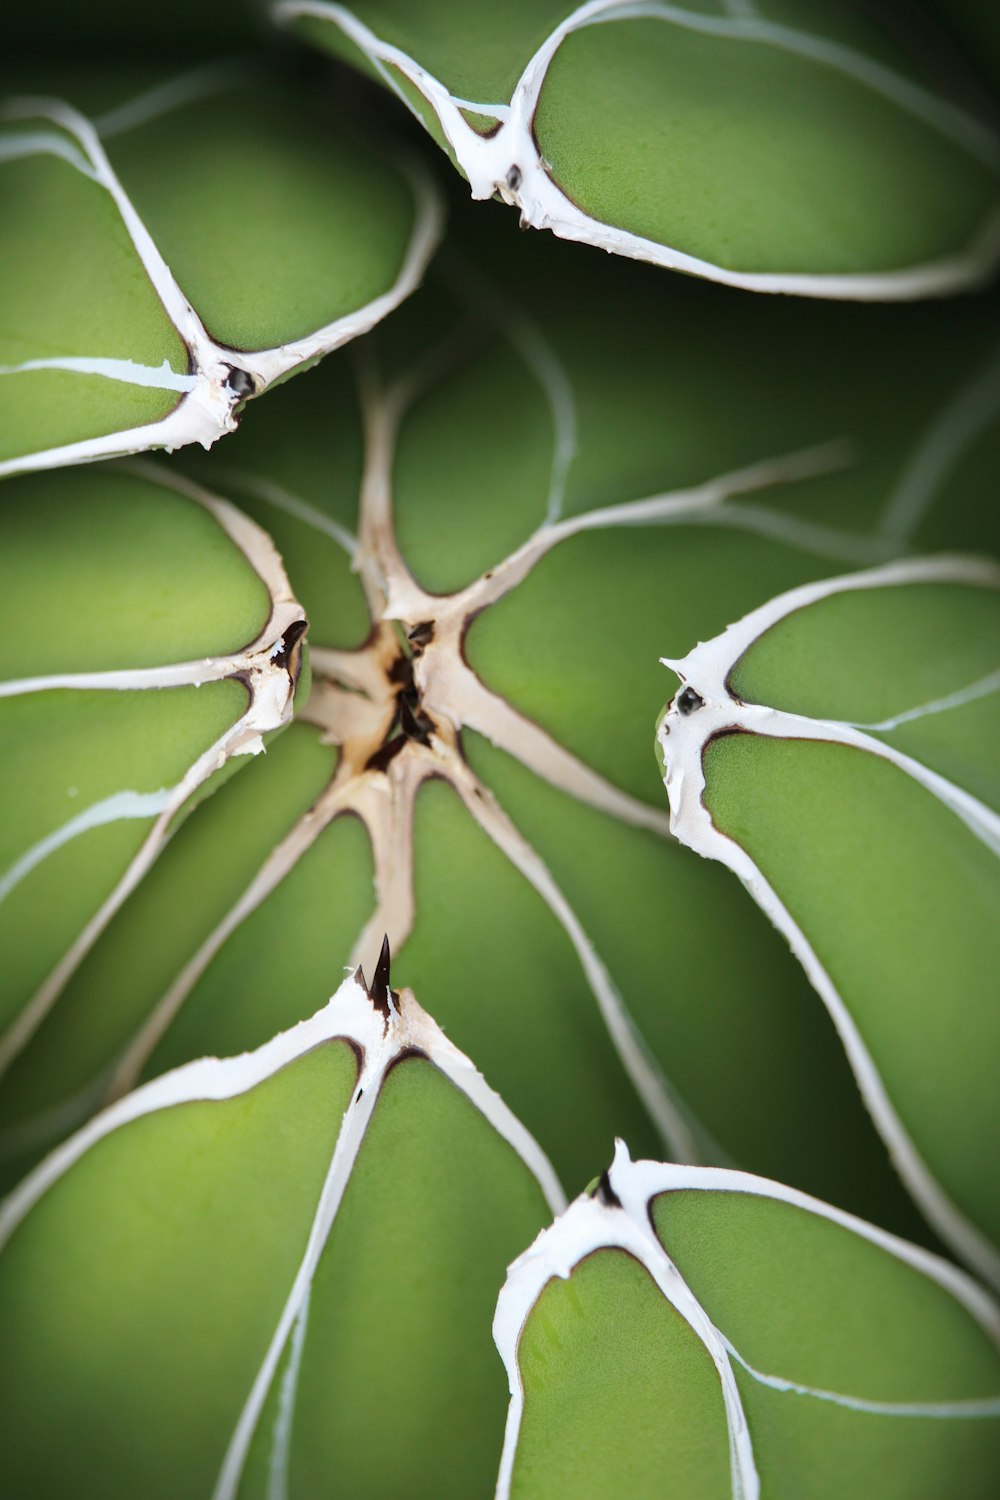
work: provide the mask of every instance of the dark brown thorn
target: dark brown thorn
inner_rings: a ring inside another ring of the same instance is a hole
[[[297,678],[298,672],[298,664],[295,658],[295,649],[305,634],[308,628],[308,621],[303,618],[291,623],[284,631],[280,643],[280,649],[275,651],[271,658],[275,664],[288,671],[293,678]]]
[[[390,974],[391,956],[388,935],[385,934],[369,993],[373,1005],[388,1019],[391,1013],[390,1004],[392,993],[390,986]]]
[[[416,694],[402,693],[399,700],[400,728],[405,737],[416,741],[425,746],[429,745],[433,724],[420,707]]]
[[[404,735],[400,734],[389,740],[370,756],[365,766],[366,770],[385,772],[388,766],[395,756],[405,748],[408,742]]]
[[[422,649],[434,639],[435,622],[431,620],[418,623],[408,633],[408,640],[415,648]]]

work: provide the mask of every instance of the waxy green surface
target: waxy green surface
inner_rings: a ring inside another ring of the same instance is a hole
[[[0,1274],[0,1320],[4,1328],[4,1465],[13,1493],[107,1495],[110,1489],[153,1496],[210,1494],[235,1421],[280,1312],[306,1243],[314,1207],[356,1076],[354,1052],[342,1041],[317,1050],[236,1099],[176,1105],[128,1124],[93,1147],[42,1199],[4,1249]]]
[[[93,120],[114,173],[177,284],[212,339],[233,352],[276,349],[358,311],[394,287],[418,217],[413,187],[403,166],[313,106],[301,85],[252,68],[221,70],[171,80],[135,100],[126,95]],[[29,460],[54,448],[161,421],[184,400],[183,392],[155,388],[164,361],[178,378],[190,372],[186,329],[174,325],[113,197],[68,126],[46,120],[42,98],[28,117],[0,124],[0,253],[5,269],[0,295],[0,387],[0,461]],[[127,360],[146,369],[148,385],[85,370],[16,369],[25,362],[66,358]],[[136,443],[123,436],[120,452],[156,445],[154,437]],[[86,79],[67,101],[92,93]]]
[[[640,1500],[655,1500],[667,1489],[692,1500],[727,1500],[731,1493],[726,1422],[718,1376],[707,1350],[687,1323],[664,1298],[644,1267],[624,1250],[597,1250],[575,1267],[566,1280],[552,1278],[544,1288],[520,1336],[519,1363],[527,1397],[510,1489],[512,1500],[572,1493],[586,1500],[624,1491]]]
[[[982,1144],[1000,1128],[993,1077],[1000,1041],[994,982],[1000,960],[995,918],[1000,874],[987,820],[1000,803],[993,748],[1000,721],[1000,672],[997,662],[1000,592],[983,584],[929,581],[839,592],[785,615],[756,638],[729,673],[729,688],[741,699],[804,716],[804,740],[732,733],[710,741],[705,750],[706,803],[715,825],[746,850],[790,914],[852,1016],[891,1101],[924,1162],[962,1210],[995,1240],[1000,1232],[994,1171],[984,1162]],[[927,786],[880,755],[881,744],[945,779]],[[859,726],[872,735],[868,746],[830,743],[839,723]],[[986,809],[953,807],[944,799],[966,792],[983,801]]]
[[[534,124],[542,151],[565,194],[596,219],[734,270],[839,274],[891,270],[937,259],[972,240],[997,187],[981,163],[843,68],[759,41],[640,19],[574,33],[559,50],[542,91]],[[809,29],[808,7],[800,8],[799,26]]]
[[[991,132],[974,114],[964,115],[940,86],[912,35],[842,7],[801,3],[732,8],[720,3],[626,7],[457,5],[445,0],[413,10],[395,0],[362,0],[299,14],[294,5],[276,8],[279,19],[304,41],[336,55],[400,94],[483,197],[490,194],[489,172],[534,223],[623,253],[670,263],[670,251],[695,259],[695,271],[724,279],[727,273],[865,277],[962,257],[988,232],[997,210],[1000,154]],[[526,118],[507,121],[507,109],[531,79]],[[509,166],[540,171],[539,181],[504,183]],[[464,122],[489,138],[480,150]],[[528,66],[544,52],[539,78]]]
[[[801,929],[845,1003],[920,1154],[963,1209],[995,1237],[1000,1231],[994,1171],[983,1160],[982,1145],[1000,1125],[994,1080],[1000,1033],[995,1003],[995,977],[1000,958],[995,915],[1000,883],[996,855],[949,810],[904,773],[873,755],[840,746],[739,735],[712,742],[706,756],[707,804],[718,827],[748,850]]]
[[[596,1498],[623,1487],[638,1496],[759,1494],[769,1500],[831,1500],[844,1494],[845,1475],[857,1493],[950,1500],[956,1489],[976,1500],[992,1495],[1000,1454],[1000,1359],[996,1311],[975,1285],[948,1265],[855,1219],[842,1222],[819,1200],[797,1198],[781,1185],[739,1175],[629,1162],[621,1146],[596,1203],[583,1197],[514,1265],[499,1302],[496,1328],[515,1394],[508,1431],[509,1486],[497,1492],[521,1500],[572,1494]],[[722,1398],[726,1381],[732,1398],[728,1425]]]
[[[763,703],[816,718],[842,720],[869,728],[880,739],[965,788],[994,808],[1000,808],[1000,773],[994,748],[1000,729],[1000,650],[1000,590],[944,583],[914,584],[908,587],[850,591],[795,612],[765,632],[733,668],[729,678],[732,691],[747,702]]]
[[[652,1222],[669,1255],[713,1322],[754,1369],[803,1385],[865,1401],[912,1404],[995,1399],[998,1387],[997,1345],[946,1288],[848,1228],[785,1202],[747,1192],[680,1191],[660,1194],[651,1204]],[[1000,1461],[1000,1415],[968,1419],[867,1412],[831,1401],[766,1387],[733,1360],[762,1482],[762,1494],[825,1500],[841,1495],[846,1477],[860,1494],[874,1489],[900,1500],[912,1495],[949,1497],[958,1477],[968,1496],[989,1496]],[[836,1451],[835,1465],[823,1456]]]
[[[506,1387],[489,1331],[497,1293],[508,1262],[550,1217],[541,1194],[523,1162],[452,1083],[423,1058],[407,1058],[388,1074],[314,1285],[301,1361],[287,1494],[306,1500],[334,1482],[341,1494],[409,1495],[416,1483],[449,1500],[492,1493],[503,1433]],[[250,1472],[240,1497],[266,1493]],[[387,1441],[387,1395],[398,1392]],[[261,1425],[258,1452],[267,1447],[267,1419]]]
[[[50,975],[80,941],[137,858],[170,794],[249,709],[252,695],[238,675],[198,683],[204,658],[236,656],[268,627],[273,601],[263,577],[213,512],[161,482],[159,475],[110,466],[9,480],[0,493],[0,618],[6,639],[17,646],[8,654],[0,700],[0,741],[5,772],[0,799],[0,928],[5,956],[2,1016],[5,1031],[23,1013]],[[64,1035],[50,1091],[20,1093],[16,1076],[5,1081],[3,1110],[8,1119],[43,1109],[59,1091],[60,1067],[73,1066]],[[178,685],[157,686],[148,673],[182,663]],[[97,1028],[124,988],[103,984]],[[192,801],[192,792],[178,800],[175,825]],[[89,1026],[75,1045],[94,1046]],[[188,881],[184,905],[192,906]]]
[[[359,1072],[381,1043],[384,1018],[353,979],[348,981],[354,1012],[345,1013],[343,991],[307,1033],[278,1038],[267,1053],[211,1063],[187,1083],[187,1069],[158,1080],[158,1106],[134,1096],[111,1132],[72,1149],[72,1162],[46,1165],[47,1179],[10,1223],[0,1220],[0,1317],[4,1346],[4,1464],[11,1493],[211,1495],[286,1305],[305,1273],[305,1308],[263,1389],[245,1466],[220,1494],[271,1495],[278,1473],[288,1495],[313,1496],[333,1472],[346,1493],[406,1494],[416,1471],[437,1495],[458,1497],[491,1492],[502,1440],[506,1388],[489,1330],[504,1267],[550,1217],[542,1188],[519,1152],[463,1090],[467,1064],[459,1058],[457,1085],[412,1041],[371,1075]],[[323,1250],[314,1271],[299,1272],[316,1234]],[[390,1441],[386,1441],[386,1398],[400,1392]],[[361,1110],[374,1110],[357,1146]],[[122,1423],[131,1437],[122,1455]]]
[[[299,338],[356,310],[388,289],[397,277],[414,221],[413,192],[402,170],[358,135],[339,128],[329,112],[311,109],[308,90],[298,86],[276,87],[260,80],[126,132],[108,148],[125,187],[162,253],[213,337],[237,350],[267,348]]]

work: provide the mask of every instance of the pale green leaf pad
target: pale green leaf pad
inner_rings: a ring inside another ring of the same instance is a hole
[[[302,96],[266,77],[220,68],[177,78],[91,121],[64,100],[13,98],[0,113],[0,410],[0,475],[149,449],[211,443],[235,428],[246,399],[371,327],[415,288],[440,233],[440,213],[435,193],[415,165],[396,162],[313,113]]]
[[[1000,1133],[1000,1100],[995,1083],[1000,1037],[995,985],[1000,963],[996,914],[1000,891],[1000,795],[994,751],[1000,726],[1000,569],[984,560],[943,558],[905,562],[796,589],[769,602],[671,666],[685,684],[662,716],[657,736],[675,833],[693,849],[730,867],[787,939],[831,1013],[872,1114],[908,1187],[937,1230],[985,1276],[1000,1280],[996,1171],[983,1163],[983,1144]]]
[[[511,1401],[497,1500],[532,1500],[571,1493],[583,1500],[621,1493],[643,1500],[674,1494],[695,1500],[842,1500],[846,1492],[902,1500],[989,1500],[1000,1458],[1000,1314],[978,1287],[951,1265],[852,1216],[777,1183],[736,1172],[632,1161],[619,1141],[613,1164],[592,1193],[581,1196],[513,1265],[498,1303],[493,1332],[510,1377]]]
[[[13,479],[0,490],[4,544],[0,556],[0,626],[11,645],[0,678],[0,751],[5,769],[0,794],[0,943],[5,955],[0,1030],[0,1070],[6,1070],[36,1035],[70,978],[159,856],[181,820],[212,782],[263,750],[265,739],[291,719],[306,622],[271,541],[246,515],[188,482],[137,462]]]
[[[346,979],[324,1010],[250,1054],[191,1063],[129,1094],[46,1160],[0,1210],[0,1324],[3,1346],[4,1476],[12,1494],[259,1497],[316,1495],[333,1474],[344,1495],[409,1494],[415,1472],[428,1493],[457,1500],[489,1490],[502,1446],[504,1379],[489,1338],[490,1320],[506,1263],[565,1202],[550,1165],[527,1132],[406,991],[390,989],[387,947],[369,989],[360,974]]]
[[[749,6],[592,0],[573,9],[565,4],[491,6],[440,0],[417,11],[398,0],[279,0],[274,14],[305,40],[346,59],[399,95],[466,175],[475,199],[499,195],[520,209],[522,224],[744,288],[837,297],[884,298],[931,295],[982,279],[997,258],[1000,144],[989,129],[913,79],[908,60],[884,31],[864,18],[802,0]]]

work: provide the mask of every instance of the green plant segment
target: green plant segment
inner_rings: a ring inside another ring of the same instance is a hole
[[[248,1055],[195,1062],[137,1090],[70,1140],[13,1194],[0,1217],[0,1317],[9,1376],[0,1388],[13,1436],[4,1457],[16,1493],[41,1483],[51,1492],[291,1496],[324,1493],[332,1473],[343,1493],[403,1493],[415,1467],[437,1495],[486,1493],[498,1464],[506,1400],[487,1331],[503,1266],[564,1201],[551,1167],[530,1136],[407,992],[390,989],[386,947],[370,984],[348,977],[324,1011]],[[496,1309],[495,1331],[513,1391],[497,1495],[601,1494],[624,1473],[635,1495],[658,1495],[664,1472],[691,1498],[756,1495],[759,1473],[774,1495],[836,1496],[845,1469],[823,1471],[825,1446],[847,1442],[852,1480],[861,1487],[889,1467],[895,1495],[948,1496],[949,1472],[960,1454],[969,1496],[987,1496],[1000,1447],[996,1311],[978,1289],[946,1263],[788,1188],[737,1173],[630,1163],[620,1146],[612,1168],[517,1260]],[[384,1440],[386,1391],[400,1392],[392,1442]],[[45,1308],[46,1339],[22,1313]],[[121,1422],[135,1438],[122,1455]]]
[[[530,1137],[412,998],[391,992],[384,962],[367,990],[359,977],[346,979],[326,1010],[248,1056],[192,1063],[129,1096],[51,1158],[9,1201],[0,1228],[5,1242],[0,1309],[5,1348],[4,1415],[17,1439],[5,1444],[5,1471],[17,1494],[40,1484],[51,1493],[244,1496],[322,1492],[333,1471],[344,1493],[400,1493],[416,1469],[433,1493],[457,1497],[487,1491],[495,1475],[505,1404],[503,1373],[488,1337],[496,1295],[506,1264],[564,1202],[551,1168]],[[39,1342],[23,1309],[44,1307],[49,1333]],[[385,1400],[398,1392],[393,1442],[384,1442]],[[88,1330],[102,1328],[100,1353],[92,1350]],[[133,1436],[122,1455],[121,1423]],[[81,1377],[91,1392],[82,1405]]]
[[[997,256],[997,144],[989,129],[932,89],[899,40],[850,6],[807,3],[678,5],[597,0],[581,5],[462,5],[440,0],[420,12],[392,0],[347,6],[324,0],[282,0],[275,13],[299,35],[361,68],[400,96],[452,157],[478,199],[499,193],[520,209],[523,224],[750,289],[832,296],[884,297],[926,295],[977,280]]]
[[[996,1098],[989,1083],[999,1042],[995,1009],[997,860],[1000,830],[995,762],[987,747],[996,735],[1000,682],[995,656],[1000,635],[1000,570],[981,559],[943,559],[901,563],[779,596],[675,665],[685,684],[661,719],[658,737],[677,835],[700,852],[728,863],[786,936],[832,1013],[872,1111],[901,1171],[941,1234],[989,1279],[999,1281],[995,1182],[976,1159],[976,1143],[997,1130]]]
[[[45,1020],[70,976],[112,916],[154,862],[180,815],[235,758],[263,750],[263,737],[286,724],[291,714],[305,620],[272,543],[246,516],[210,496],[192,500],[147,471],[138,469],[31,476],[12,482],[2,565],[3,589],[11,621],[40,617],[45,627],[31,632],[0,688],[5,763],[4,866],[0,912],[6,953],[3,1060],[8,1066]]]
[[[194,442],[207,446],[234,428],[243,403],[273,382],[369,328],[414,288],[440,231],[436,196],[423,174],[352,137],[269,77],[221,69],[179,78],[111,107],[93,121],[63,100],[27,97],[8,102],[0,127],[0,174],[3,196],[0,382],[6,420],[0,440],[0,474]],[[217,126],[220,118],[239,122],[239,151]]]
[[[497,1496],[530,1497],[569,1493],[598,1499],[626,1477],[629,1493],[652,1500],[668,1482],[689,1500],[717,1500],[756,1495],[836,1500],[847,1490],[898,1497],[950,1495],[956,1471],[968,1496],[992,1495],[1000,1452],[995,1308],[979,1289],[947,1264],[787,1188],[739,1173],[631,1162],[622,1145],[592,1197],[583,1196],[514,1264],[498,1305],[495,1330],[514,1393]]]
[[[1000,144],[933,17],[921,34],[856,7],[784,0],[489,7],[283,0],[268,59],[174,69],[146,16],[118,65],[92,73],[31,58],[0,123],[0,819],[0,1491],[13,1497],[552,1500],[621,1495],[689,1500],[991,1500],[1000,1475],[1000,1318],[995,1136],[1000,571],[995,481],[1000,435],[996,294],[919,301],[980,284],[998,256]],[[183,13],[191,63],[218,44],[218,17]],[[429,131],[467,180],[437,162]]]

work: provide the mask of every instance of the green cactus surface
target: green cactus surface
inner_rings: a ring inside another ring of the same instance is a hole
[[[0,1038],[0,1494],[13,1500],[605,1500],[992,1500],[1000,1490],[1000,1215],[997,1171],[1000,609],[999,143],[992,25],[958,0],[871,5],[781,0],[593,0],[583,6],[261,0],[160,12],[17,6],[0,66]]]

